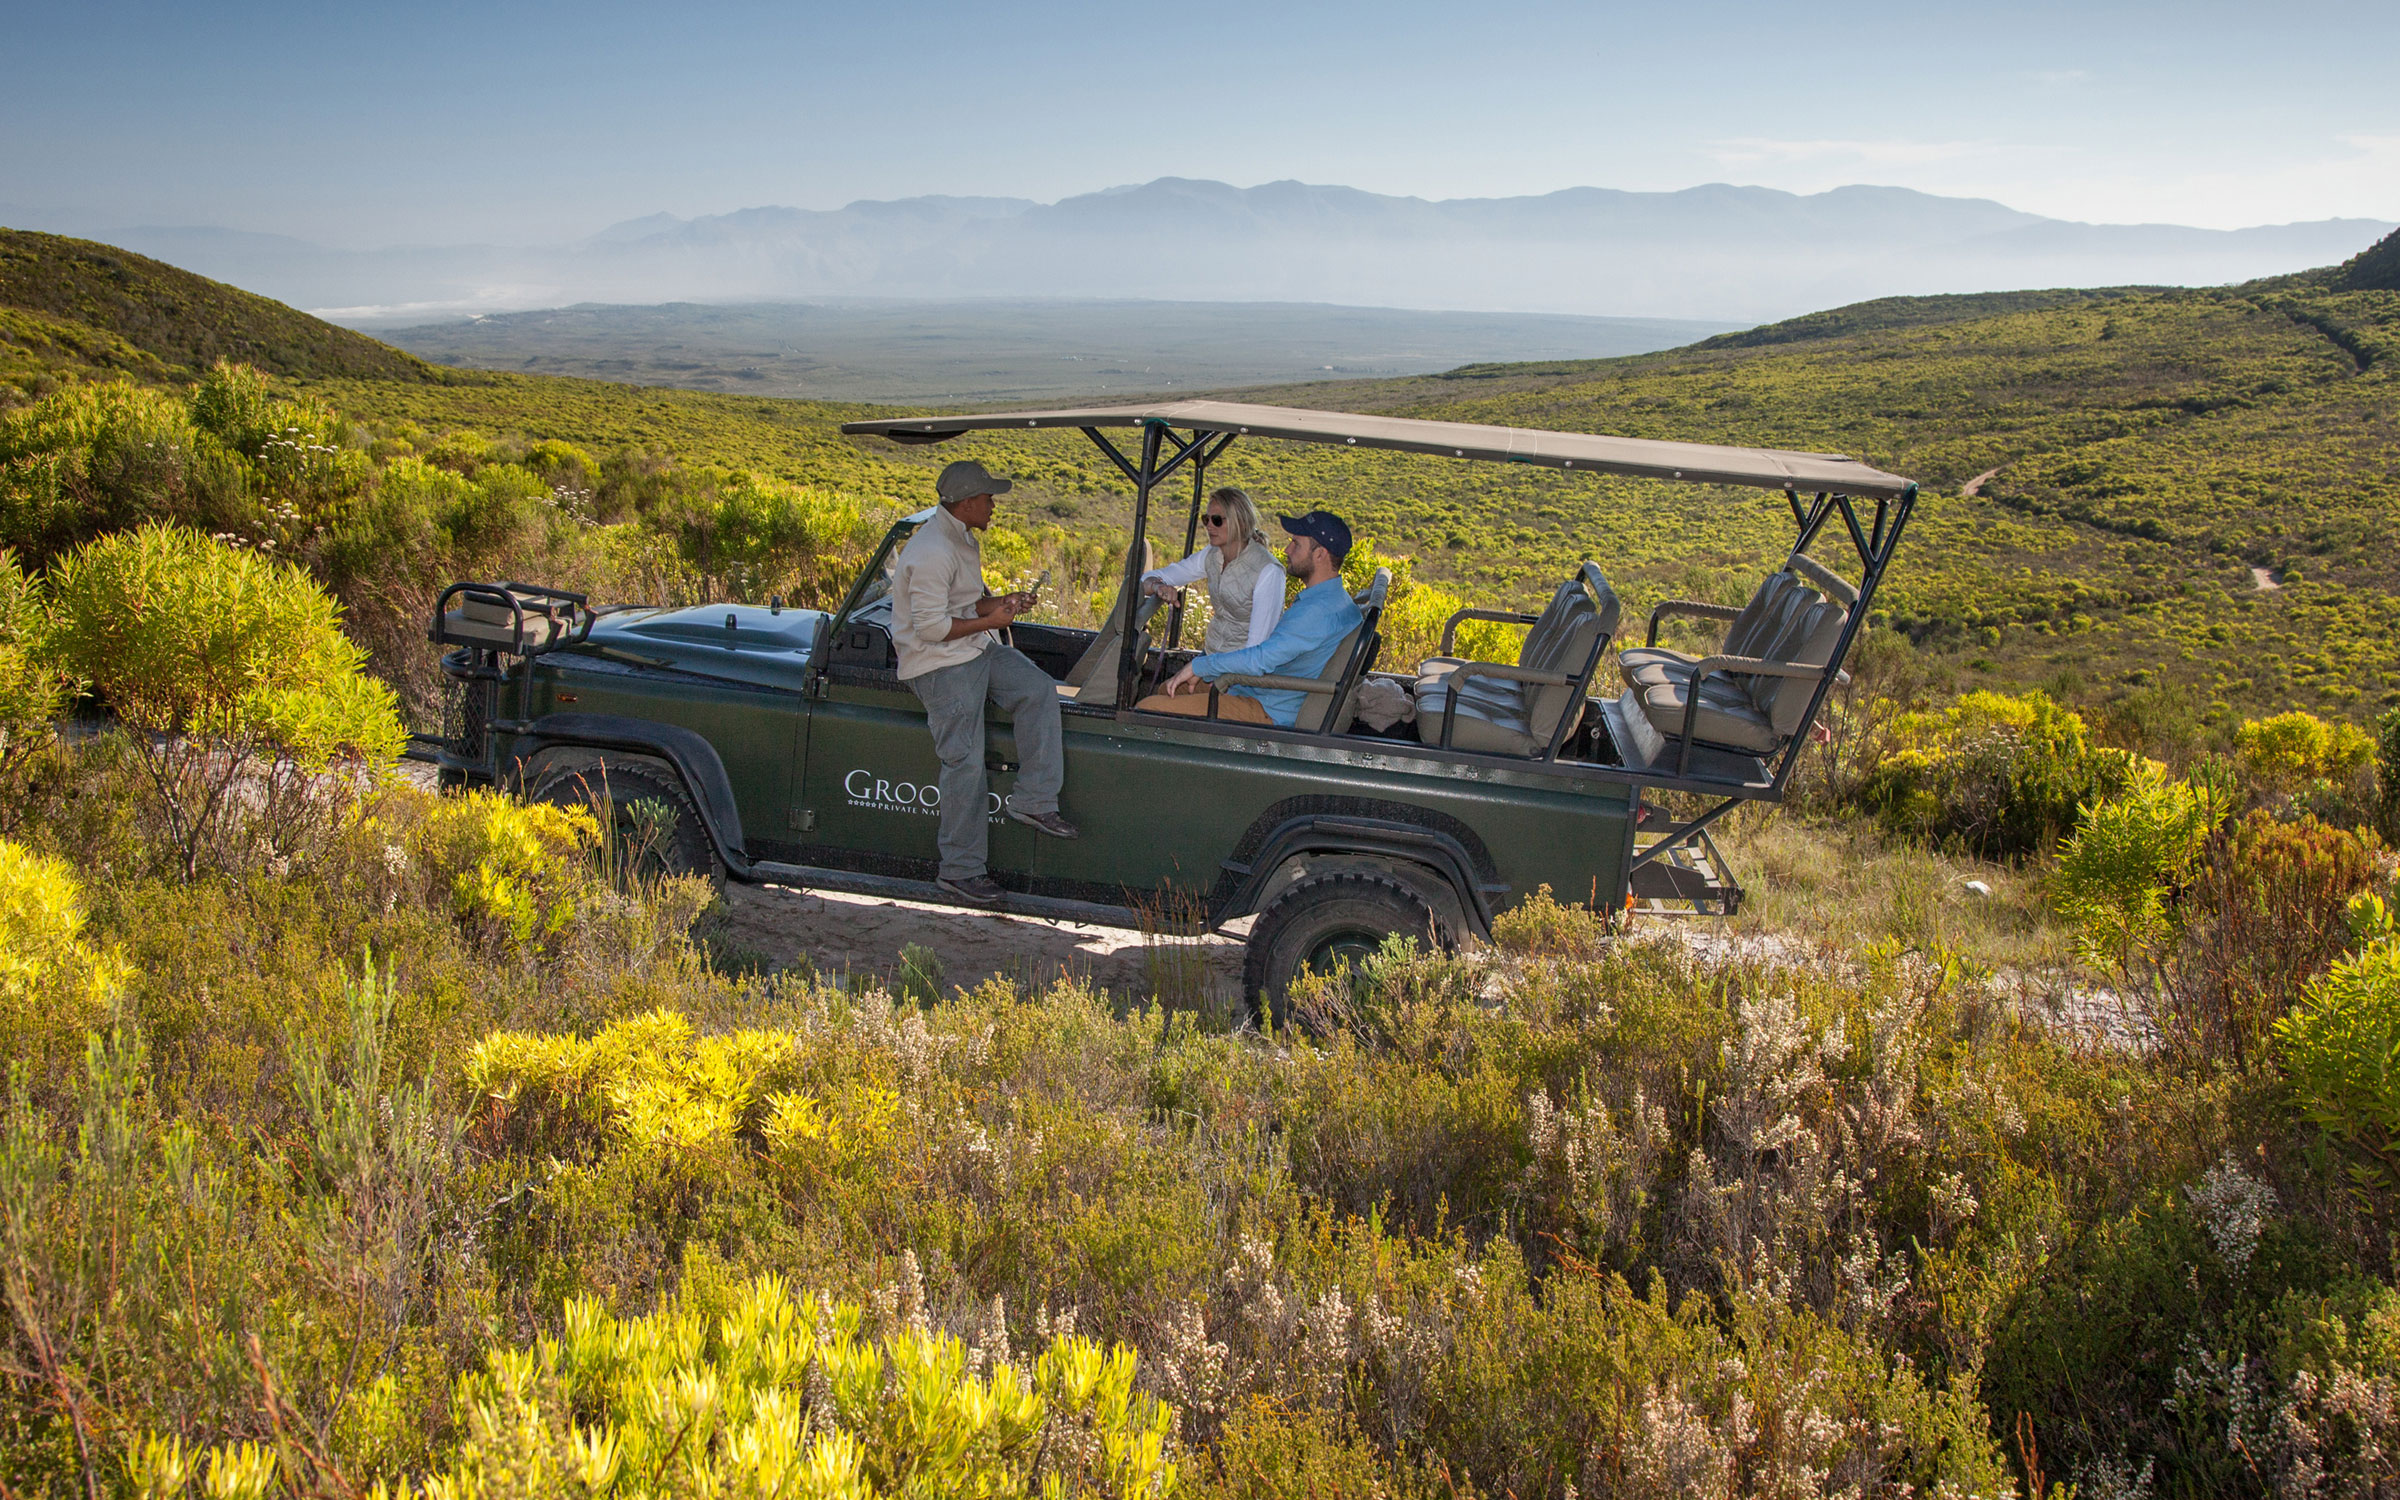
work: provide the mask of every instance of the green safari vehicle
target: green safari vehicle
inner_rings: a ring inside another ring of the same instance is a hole
[[[1065,734],[1065,807],[1084,837],[1050,840],[1001,815],[1016,765],[1009,723],[990,722],[991,873],[1008,892],[1002,911],[1124,927],[1195,919],[1211,930],[1253,915],[1244,978],[1253,1003],[1275,1010],[1295,974],[1359,958],[1394,933],[1445,945],[1489,936],[1494,917],[1540,889],[1612,914],[1629,907],[1731,914],[1743,896],[1709,836],[1711,824],[1744,801],[1778,801],[1915,507],[1917,485],[1842,456],[1666,442],[1209,401],[850,422],[843,431],[924,445],[982,429],[1080,429],[1133,489],[1132,531],[1116,606],[1097,631],[1018,622],[1013,643],[1058,680]],[[592,607],[582,596],[522,584],[461,582],[441,594],[431,624],[452,689],[450,725],[426,750],[447,785],[497,786],[544,800],[595,798],[670,870],[949,904],[935,886],[938,766],[921,704],[894,672],[887,569],[928,510],[897,522],[832,612],[753,605]],[[1445,629],[1441,656],[1415,663],[1380,658],[1381,576],[1360,593],[1363,624],[1319,679],[1250,679],[1309,694],[1295,729],[1142,713],[1132,705],[1185,661],[1180,604],[1163,611],[1137,587],[1153,507],[1187,476],[1186,551],[1192,546],[1209,465],[1242,439],[1334,444],[1557,469],[1780,491],[1796,527],[1790,555],[1741,608],[1670,599],[1651,610],[1642,644],[1622,644],[1619,598],[1594,562],[1561,579],[1539,614],[1463,609]],[[1516,660],[1478,663],[1449,655],[1458,621],[1472,617],[1529,626]],[[1658,646],[1661,621],[1678,614],[1723,624],[1717,647],[1700,656]],[[1358,717],[1362,698],[1415,710],[1380,730]],[[1817,557],[1824,540],[1855,555],[1855,582]],[[1679,818],[1651,798],[1663,791],[1695,794]]]

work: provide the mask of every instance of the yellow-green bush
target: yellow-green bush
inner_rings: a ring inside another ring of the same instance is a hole
[[[52,567],[45,586],[51,618],[45,649],[59,666],[83,681],[127,724],[139,730],[264,743],[315,766],[346,757],[381,766],[396,758],[406,738],[389,688],[364,674],[364,654],[341,633],[339,607],[299,568],[176,526],[148,525],[88,542]]]
[[[663,1009],[611,1024],[587,1038],[515,1032],[496,1032],[474,1045],[464,1064],[465,1083],[512,1138],[569,1151],[622,1143],[673,1154],[729,1146],[737,1136],[760,1142],[776,1159],[801,1168],[839,1167],[884,1144],[898,1107],[894,1093],[867,1080],[846,1077],[821,1096],[799,1091],[808,1052],[801,1038],[788,1031],[749,1029],[696,1037],[688,1018]]]
[[[47,734],[65,699],[67,683],[42,649],[46,623],[38,585],[21,571],[13,554],[0,547],[0,759],[25,748]]]
[[[0,414],[0,542],[37,566],[94,536],[154,519],[178,521],[208,530],[248,529],[257,518],[240,457],[193,424],[186,403],[171,393],[117,381],[67,387],[22,410]]]
[[[2019,859],[2045,852],[2078,821],[2082,807],[2113,795],[2127,785],[2137,766],[2136,757],[2092,744],[2082,718],[2036,689],[2016,696],[1983,690],[1965,694],[1945,710],[1904,713],[1892,723],[1893,749],[1865,779],[1859,797],[1889,829],[1904,835],[1954,843],[1985,857]]]
[[[781,1279],[762,1275],[741,1288],[728,1312],[715,1320],[677,1309],[621,1320],[589,1297],[567,1303],[561,1333],[527,1350],[493,1348],[484,1369],[461,1377],[451,1408],[463,1440],[448,1467],[375,1486],[377,1500],[463,1500],[486,1495],[644,1495],[845,1500],[903,1497],[1106,1495],[1124,1500],[1161,1500],[1175,1491],[1178,1473],[1166,1450],[1174,1409],[1134,1390],[1135,1351],[1071,1336],[1054,1337],[1028,1368],[918,1327],[879,1340],[865,1335],[859,1305],[791,1294]],[[414,1419],[381,1385],[363,1394],[362,1427]]]
[[[2289,1015],[2273,1026],[2277,1052],[2300,1112],[2329,1136],[2356,1150],[2364,1160],[2364,1170],[2379,1172],[2387,1184],[2400,1185],[2400,944],[2386,941],[2337,963]]]
[[[2082,821],[2061,847],[2052,896],[2061,912],[2077,925],[2079,947],[2091,959],[2125,968],[2155,952],[2173,933],[2177,914],[2171,898],[2192,874],[2206,840],[2231,809],[2224,789],[2199,782],[2170,780],[2158,766],[2145,763],[2120,795],[2082,809]]]
[[[431,802],[408,832],[405,848],[415,864],[447,896],[456,914],[472,925],[493,930],[514,943],[538,945],[566,926],[596,882],[588,856],[599,844],[601,831],[591,812],[584,807],[528,802],[480,790]]]
[[[2245,723],[2236,731],[2235,744],[2243,769],[2263,787],[2285,791],[2310,781],[2343,781],[2371,763],[2376,745],[2369,733],[2349,722],[2324,720],[2304,711],[2293,711]]]
[[[119,979],[119,964],[86,941],[86,909],[80,882],[66,861],[33,852],[10,840],[0,838],[0,1031],[21,1039],[41,1037],[79,1041],[86,1028],[98,1022]]]

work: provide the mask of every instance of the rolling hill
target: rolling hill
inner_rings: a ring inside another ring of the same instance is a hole
[[[0,382],[19,383],[38,374],[126,375],[149,380],[187,379],[221,358],[242,361],[274,374],[296,377],[342,376],[410,382],[440,377],[417,357],[270,300],[113,246],[47,234],[0,229]]]

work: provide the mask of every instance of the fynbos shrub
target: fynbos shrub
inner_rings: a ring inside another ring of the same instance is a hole
[[[236,862],[237,787],[245,775],[260,775],[270,817],[250,824],[271,846],[289,841],[290,827],[314,802],[316,774],[343,760],[378,769],[395,759],[405,740],[391,689],[364,672],[364,655],[340,630],[340,608],[298,567],[216,542],[189,529],[152,525],[89,542],[54,566],[45,584],[51,614],[44,647],[52,662],[88,685],[129,729],[151,775],[172,844],[187,875],[206,862]]]

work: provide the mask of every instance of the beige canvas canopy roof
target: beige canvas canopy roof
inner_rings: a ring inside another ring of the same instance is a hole
[[[1594,435],[1398,417],[1361,415],[1242,403],[1196,400],[1145,405],[888,419],[844,423],[844,434],[879,434],[904,443],[935,443],[975,430],[1126,427],[1155,423],[1207,433],[1240,434],[1652,478],[1893,499],[1914,488],[1914,482],[1839,455]]]

